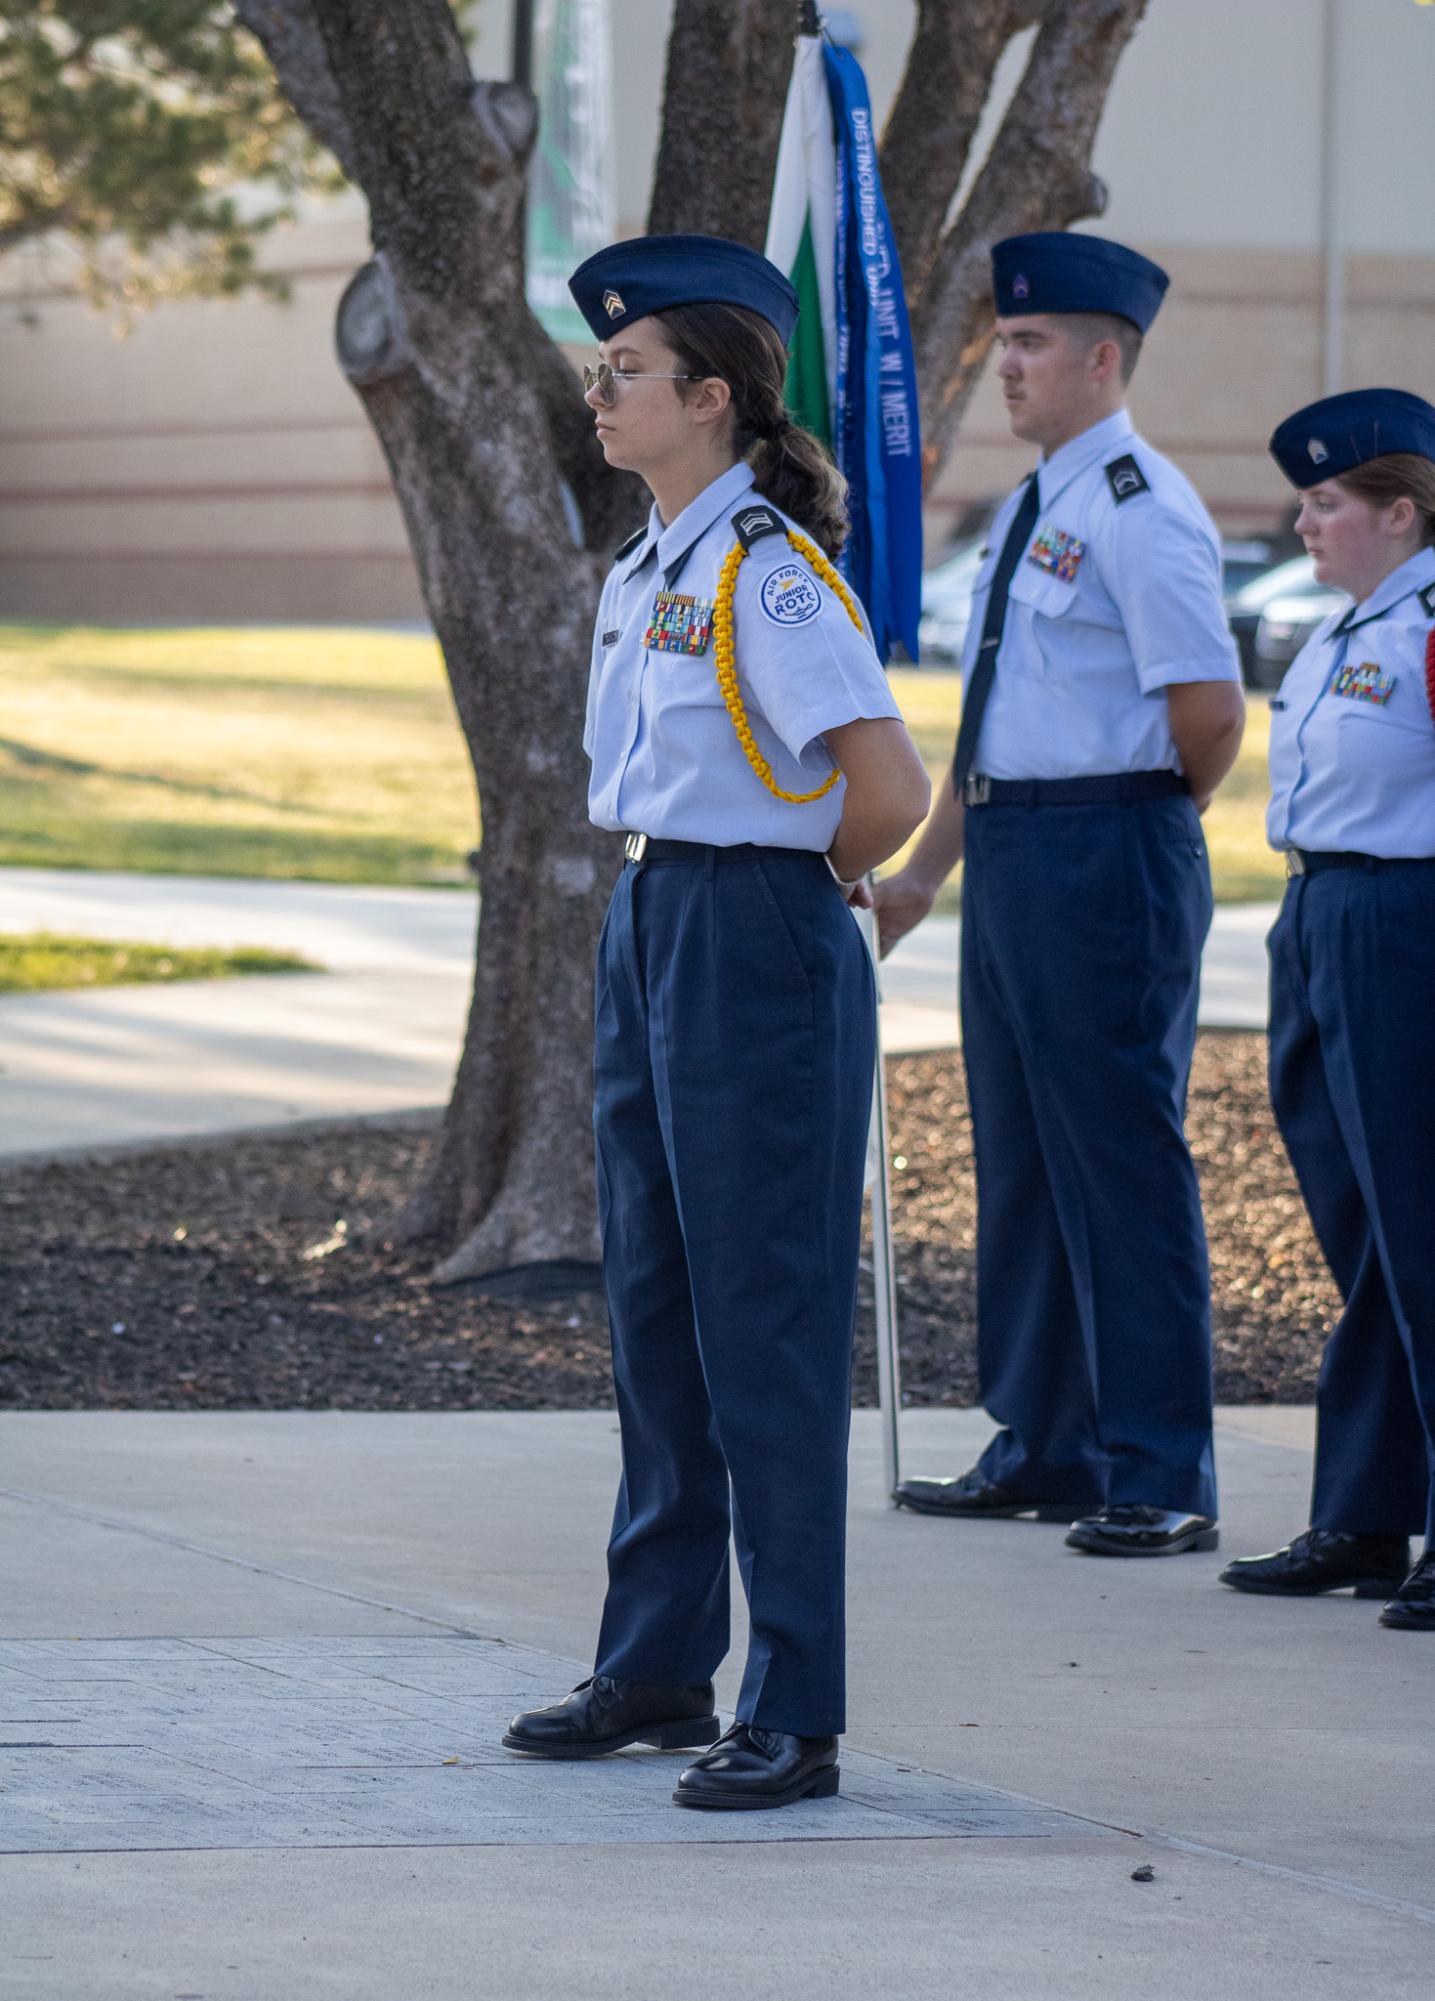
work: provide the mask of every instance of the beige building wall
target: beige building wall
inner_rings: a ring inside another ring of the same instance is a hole
[[[1343,383],[1394,382],[1435,398],[1435,164],[1428,141],[1435,90],[1435,13],[1404,0],[1153,0],[1108,104],[1095,160],[1112,193],[1099,229],[1130,241],[1168,265],[1174,284],[1132,390],[1136,422],[1189,472],[1221,520],[1233,529],[1272,518],[1285,498],[1263,445],[1276,419],[1321,390],[1328,338],[1325,245],[1333,240],[1343,260]],[[122,341],[67,288],[61,252],[31,249],[0,262],[0,615],[72,619],[414,620],[423,610],[381,453],[332,356],[332,318],[341,287],[367,254],[361,204],[352,196],[277,239],[271,254],[294,278],[293,303],[187,303],[159,308]],[[668,0],[613,0],[621,227],[641,229],[666,49]],[[990,372],[931,505],[930,538],[935,546],[962,505],[1013,484],[1028,460],[1009,438]],[[867,0],[848,9],[867,30],[863,56],[880,119],[897,83],[914,12],[911,0]],[[480,11],[479,69],[495,74],[507,67],[508,7],[492,0]],[[1022,47],[1009,53],[987,122],[988,136],[1021,70]],[[1327,149],[1339,168],[1329,189],[1321,181]]]

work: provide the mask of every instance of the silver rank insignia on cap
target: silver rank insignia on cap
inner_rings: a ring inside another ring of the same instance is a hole
[[[1019,274],[1013,279],[1012,292],[1014,299],[1027,299],[1030,294],[1030,286],[1028,278],[1023,274]]]
[[[1329,451],[1321,439],[1313,437],[1308,440],[1307,449],[1311,461],[1316,464],[1324,463],[1329,457]]]
[[[612,289],[607,289],[602,296],[602,304],[610,318],[615,319],[624,313],[625,307],[621,295]]]

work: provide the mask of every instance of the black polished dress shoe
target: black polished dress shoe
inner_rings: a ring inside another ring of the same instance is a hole
[[[926,1514],[975,1519],[1009,1518],[1024,1514],[1034,1514],[1039,1520],[1071,1522],[1081,1510],[1077,1504],[1031,1498],[988,1478],[976,1468],[958,1476],[907,1479],[898,1485],[892,1495],[898,1506]]]
[[[605,1755],[635,1743],[647,1743],[666,1750],[710,1745],[719,1737],[720,1725],[714,1710],[713,1684],[672,1687],[595,1674],[557,1705],[518,1714],[501,1741],[508,1748],[551,1759],[579,1759]]]
[[[1189,1551],[1209,1551],[1217,1548],[1220,1534],[1213,1519],[1143,1504],[1115,1504],[1074,1523],[1065,1540],[1068,1546],[1086,1553],[1126,1557],[1164,1556]]]
[[[839,1791],[838,1740],[835,1736],[803,1737],[738,1722],[704,1755],[680,1775],[673,1801],[683,1806],[731,1810],[778,1808],[806,1797],[823,1798],[835,1796]]]
[[[1389,1628],[1411,1630],[1435,1630],[1435,1548],[1430,1548],[1410,1572],[1393,1597],[1383,1608],[1378,1622]]]
[[[1397,1591],[1411,1563],[1407,1538],[1353,1534],[1312,1528],[1295,1537],[1290,1544],[1268,1554],[1233,1561],[1220,1573],[1219,1582],[1252,1594],[1297,1596],[1312,1595],[1353,1587],[1356,1598],[1387,1598]]]

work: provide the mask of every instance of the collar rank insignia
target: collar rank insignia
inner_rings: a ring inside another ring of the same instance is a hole
[[[1027,560],[1068,584],[1075,581],[1087,544],[1075,536],[1051,526],[1043,526],[1027,553]]]
[[[706,652],[711,637],[715,605],[691,595],[662,590],[655,597],[651,618],[644,636],[644,645],[648,650],[697,656]]]
[[[1422,588],[1418,594],[1423,608],[1428,618],[1435,619],[1435,582]]]
[[[646,525],[636,530],[620,544],[614,554],[614,564],[621,562],[645,540],[648,530]]]
[[[1144,492],[1149,491],[1149,484],[1133,454],[1126,454],[1107,464],[1104,469],[1115,502],[1119,505]]]
[[[621,296],[617,291],[610,288],[603,293],[601,302],[610,319],[615,319],[622,315],[626,310],[624,302]]]
[[[1397,683],[1397,677],[1384,675],[1374,662],[1347,663],[1339,669],[1332,684],[1332,693],[1341,697],[1369,702],[1382,706],[1388,703]]]

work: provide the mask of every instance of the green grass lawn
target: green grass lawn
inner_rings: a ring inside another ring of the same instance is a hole
[[[39,932],[27,934],[0,934],[0,994],[77,989],[115,985],[321,970],[316,965],[296,955],[259,948],[213,949],[178,949],[150,944],[96,940]]]
[[[472,779],[437,648],[428,637],[342,628],[133,630],[0,626],[0,863],[396,884],[464,883],[466,853],[477,841]]]
[[[471,774],[436,645],[427,637],[352,628],[103,629],[0,625],[0,865],[62,866],[394,884],[451,885],[466,882],[465,856],[478,840]],[[1262,835],[1268,708],[1253,700],[1241,761],[1206,818],[1218,898],[1235,901],[1278,896],[1284,879]],[[951,673],[894,671],[893,686],[934,778],[946,773],[955,731],[959,689]]]

